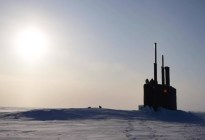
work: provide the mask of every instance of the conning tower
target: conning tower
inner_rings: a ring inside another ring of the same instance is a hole
[[[174,87],[170,86],[170,69],[168,66],[164,66],[164,57],[162,54],[162,58],[161,75],[162,83],[160,84],[158,84],[157,77],[157,43],[155,43],[155,54],[154,73],[154,79],[151,79],[150,81],[147,79],[146,78],[146,83],[144,85],[144,106],[148,106],[152,107],[156,110],[160,107],[172,110],[177,110],[177,105],[176,90]]]

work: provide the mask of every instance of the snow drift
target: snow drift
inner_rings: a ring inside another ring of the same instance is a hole
[[[174,111],[163,109],[162,108],[158,111],[156,112],[149,108],[145,108],[141,110],[134,110],[130,111],[124,110],[104,109],[92,108],[74,108],[72,109],[37,109],[29,110],[25,111],[4,113],[2,111],[0,114],[0,119],[19,119],[47,121],[50,120],[78,120],[83,119],[81,120],[90,119],[114,119],[135,120],[156,120],[163,121],[180,122],[184,123],[185,122],[194,123],[201,122],[199,123],[205,122],[205,114],[201,113],[202,114],[182,111]]]
[[[18,140],[16,139],[26,140],[30,139],[35,140],[43,139],[44,140],[54,140],[58,139],[65,140],[87,139],[92,140],[124,140],[147,139],[171,139],[175,140],[182,139],[205,139],[205,113],[199,113],[180,111],[173,111],[162,109],[156,112],[149,108],[146,107],[141,110],[135,110],[131,111],[123,110],[106,109],[92,108],[91,109],[85,108],[63,109],[32,109],[4,108],[0,108],[0,139],[9,140]]]

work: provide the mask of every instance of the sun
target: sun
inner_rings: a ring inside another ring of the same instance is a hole
[[[30,27],[26,27],[18,31],[17,32],[14,39],[15,52],[17,52],[18,56],[25,61],[29,63],[32,63],[41,60],[44,55],[45,57],[45,55],[47,51],[48,44],[48,40],[46,35],[44,31],[38,27],[32,26],[28,26]]]

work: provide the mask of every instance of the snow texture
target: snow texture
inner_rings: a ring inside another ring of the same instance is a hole
[[[132,110],[134,111],[117,110],[109,109],[87,108],[65,109],[36,109],[28,110],[30,109],[6,108],[0,108],[0,140],[26,140],[30,139],[35,140],[39,139],[48,140],[95,140],[119,140],[152,139],[205,139],[205,113],[199,113],[180,111],[173,111],[162,109],[156,112],[149,108],[144,108],[140,111]]]

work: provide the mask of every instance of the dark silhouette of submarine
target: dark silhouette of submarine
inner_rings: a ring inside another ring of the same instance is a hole
[[[157,43],[155,43],[155,54],[154,73],[154,79],[151,79],[150,82],[147,78],[144,85],[144,106],[148,106],[153,108],[156,111],[159,107],[171,110],[177,110],[177,103],[176,90],[174,87],[170,86],[170,68],[167,66],[164,67],[164,57],[162,54],[162,60],[161,73],[162,83],[160,84],[158,84],[157,77]]]

